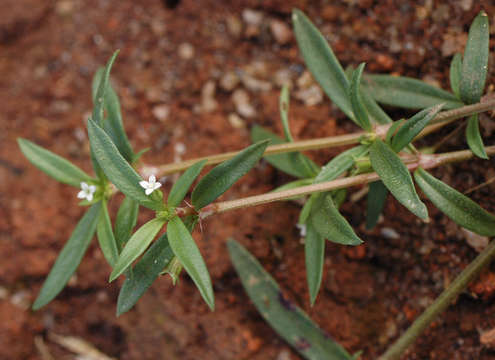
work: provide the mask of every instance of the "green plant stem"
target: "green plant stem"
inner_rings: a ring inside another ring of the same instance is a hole
[[[329,137],[298,141],[294,142],[276,145],[268,146],[265,151],[264,156],[269,155],[299,151],[304,151],[349,145],[359,143],[368,133],[361,131],[355,133]],[[440,113],[431,121],[431,125],[427,126],[416,138],[417,139],[425,136],[458,119],[495,108],[495,99],[484,103],[480,103],[451,110]],[[202,160],[207,160],[207,165],[213,165],[229,159],[238,154],[238,151],[224,153],[187,160],[186,161],[158,166],[143,165],[139,171],[146,179],[149,175],[154,174],[158,177],[185,170],[195,163]],[[377,126],[374,130],[377,136],[384,138],[391,124]]]
[[[213,214],[247,207],[260,205],[315,193],[340,189],[349,187],[378,180],[379,176],[373,172],[342,178],[327,182],[303,186],[293,189],[271,193],[262,194],[234,200],[213,203],[201,209],[199,213],[201,218],[205,218]],[[453,162],[461,161],[474,157],[473,153],[469,150],[458,151],[435,155],[426,155],[422,154],[413,161],[411,155],[408,153],[404,159],[409,170],[413,170],[420,166],[426,169],[433,168]],[[489,156],[495,154],[495,145],[484,148]],[[187,209],[182,209],[178,211],[182,215],[184,211],[188,213]]]
[[[492,240],[490,244],[471,262],[441,294],[414,322],[400,338],[388,348],[388,349],[378,360],[390,360],[399,359],[402,354],[429,325],[434,319],[448,307],[451,303],[466,287],[479,273],[485,266],[487,266],[495,255],[495,240]]]

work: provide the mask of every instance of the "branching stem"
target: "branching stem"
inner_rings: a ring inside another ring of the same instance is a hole
[[[269,155],[299,151],[304,151],[343,146],[359,143],[368,133],[360,131],[355,133],[329,137],[298,141],[294,142],[276,145],[268,146],[264,154]],[[495,108],[495,100],[491,100],[483,103],[479,103],[439,113],[431,122],[417,137],[417,139],[425,136],[458,119],[474,114],[487,111]],[[195,163],[201,160],[207,160],[207,164],[211,165],[216,164],[229,159],[239,153],[236,151],[231,152],[187,160],[182,162],[163,165],[159,166],[143,165],[139,171],[146,179],[150,174],[154,174],[158,177],[177,172],[183,171]],[[384,138],[390,125],[378,125],[374,130],[377,136]]]

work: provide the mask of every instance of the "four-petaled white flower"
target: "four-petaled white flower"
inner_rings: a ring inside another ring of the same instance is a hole
[[[91,201],[93,200],[93,196],[96,190],[96,186],[94,185],[88,185],[87,183],[83,182],[81,182],[80,185],[82,190],[77,194],[77,197],[80,199],[86,199],[87,201]]]
[[[161,187],[162,184],[161,183],[156,181],[156,177],[154,175],[150,175],[148,181],[144,181],[144,180],[139,182],[140,186],[144,188],[145,189],[145,193],[146,195],[150,195],[153,191]]]

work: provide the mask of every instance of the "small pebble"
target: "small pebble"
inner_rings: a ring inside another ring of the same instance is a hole
[[[286,44],[290,42],[292,38],[292,32],[288,25],[285,23],[281,21],[277,20],[272,20],[270,24],[270,29],[272,34],[274,38],[278,44],[282,45]]]
[[[383,227],[380,232],[382,236],[383,236],[387,239],[399,239],[400,237],[399,233],[397,233],[397,231],[393,229],[388,227]]]
[[[271,90],[272,89],[272,85],[269,81],[260,80],[245,74],[246,75],[243,75],[241,79],[244,86],[249,90],[255,92],[266,92]]]
[[[312,76],[310,72],[306,70],[301,75],[296,81],[297,86],[302,89],[304,89],[308,88],[315,83]]]
[[[238,85],[240,81],[239,77],[235,72],[231,71],[224,73],[223,75],[220,79],[220,80],[219,84],[222,89],[229,92],[235,89]]]
[[[234,113],[230,113],[228,116],[228,120],[232,127],[239,129],[241,128],[245,128],[246,125],[244,121],[238,114]]]
[[[195,53],[194,47],[189,43],[183,43],[179,45],[178,50],[178,54],[181,59],[185,60],[189,60],[193,58]]]
[[[263,18],[263,14],[262,12],[251,9],[244,9],[242,13],[242,18],[245,23],[249,25],[260,26],[262,22]]]
[[[232,95],[232,100],[235,106],[237,113],[242,116],[247,118],[251,118],[256,116],[256,111],[254,107],[250,103],[249,95],[245,90],[241,89],[237,89]]]
[[[480,252],[484,250],[488,245],[489,241],[489,238],[472,232],[466,229],[462,228],[461,231],[462,231],[469,246],[471,246],[475,251]]]
[[[215,101],[216,86],[214,81],[210,80],[203,87],[201,93],[201,111],[207,113],[214,111],[217,108],[218,104],[216,100]]]
[[[164,104],[159,104],[161,105],[157,105],[152,108],[152,113],[159,121],[164,122],[168,119],[170,113],[170,109],[168,105]]]
[[[318,104],[322,102],[323,100],[323,93],[321,89],[318,85],[315,84],[308,88],[300,90],[294,93],[294,97],[299,100],[303,101],[306,106],[313,106]]]

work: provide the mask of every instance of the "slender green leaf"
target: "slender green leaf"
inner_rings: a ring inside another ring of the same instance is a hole
[[[247,250],[234,240],[229,240],[227,244],[231,260],[237,272],[248,295],[261,315],[279,335],[303,357],[310,360],[349,360],[353,358],[338,343],[325,333],[296,305],[284,296],[276,282],[262,267],[259,263]]]
[[[97,236],[101,250],[105,258],[112,268],[115,264],[119,256],[119,253],[114,235],[112,231],[112,226],[110,218],[107,207],[106,201],[102,201],[102,209],[99,220],[97,226]]]
[[[443,212],[456,223],[475,233],[485,236],[495,236],[495,216],[482,208],[472,200],[433,176],[421,168],[418,168],[414,174],[416,182],[429,199]]]
[[[107,63],[103,74],[100,79],[96,93],[94,97],[94,104],[92,118],[99,126],[103,126],[103,114],[105,94],[108,86],[109,78],[111,69],[114,62],[120,50],[116,50],[113,54]]]
[[[366,229],[371,229],[375,227],[383,210],[386,198],[387,198],[388,192],[382,181],[377,181],[369,183],[369,189],[367,199],[366,227]]]
[[[195,207],[198,210],[212,202],[230,188],[235,182],[249,171],[259,160],[262,156],[268,144],[268,139],[250,146],[240,152],[232,158],[218,165],[202,178],[192,192],[192,203]]]
[[[311,305],[314,305],[318,293],[321,285],[324,264],[325,244],[325,239],[315,230],[311,224],[308,224],[306,230],[307,231],[305,239],[305,259],[307,279]]]
[[[306,178],[315,176],[319,169],[318,165],[317,165],[304,155],[298,152],[286,153],[264,156],[264,159],[276,168],[292,176],[300,178]],[[256,143],[260,141],[269,139],[271,145],[274,145],[286,143],[283,139],[258,125],[255,125],[251,130],[251,138],[254,143]],[[296,157],[292,156],[295,154],[300,154]]]
[[[456,53],[452,59],[450,66],[450,70],[449,72],[450,82],[451,88],[456,97],[460,99],[460,87],[462,68],[462,56],[460,53]]]
[[[175,256],[169,244],[166,233],[156,240],[146,252],[133,269],[132,276],[126,278],[119,293],[117,304],[117,317],[130,310],[144,293],[151,285],[171,260]]]
[[[362,86],[372,95],[374,99],[383,104],[405,108],[414,109],[424,109],[444,102],[444,109],[451,109],[463,106],[463,103],[452,94],[446,91],[428,84],[419,80],[407,77],[401,77],[385,75],[365,75]]]
[[[488,159],[488,155],[486,153],[483,142],[480,132],[478,114],[473,114],[468,119],[468,124],[466,130],[466,137],[469,147],[474,154],[479,157],[483,159]]]
[[[33,305],[32,306],[33,310],[37,310],[47,304],[58,295],[65,286],[79,265],[88,247],[96,229],[99,217],[101,206],[101,201],[89,207],[89,209],[81,219],[74,230],[71,236],[59,254]]]
[[[359,145],[343,152],[335,157],[323,167],[319,173],[316,177],[314,181],[315,184],[334,180],[335,179],[353,166],[355,159],[363,156],[367,154],[369,150],[369,145]]]
[[[291,133],[289,124],[288,115],[289,103],[290,99],[289,92],[289,88],[286,84],[282,88],[279,100],[279,107],[285,138],[287,142],[293,142],[294,140]]]
[[[393,121],[388,115],[378,104],[373,97],[372,97],[364,86],[360,86],[360,91],[363,103],[365,107],[371,122],[376,124],[380,124],[382,125],[392,123]]]
[[[384,184],[396,199],[408,209],[417,216],[423,219],[428,219],[428,214],[426,206],[422,203],[417,194],[410,174],[407,168],[394,151],[382,141],[377,138],[371,146],[370,155],[370,159],[372,166]]]
[[[322,236],[330,241],[345,245],[358,245],[362,243],[362,241],[355,233],[351,226],[339,212],[334,203],[330,194],[322,194],[317,197],[312,207],[309,219],[311,226]]]
[[[88,131],[91,146],[98,162],[102,167],[109,180],[121,191],[126,195],[139,202],[143,206],[156,210],[160,209],[164,206],[160,201],[156,201],[151,197],[146,196],[144,190],[138,183],[143,180],[122,156],[108,135],[92,120],[88,120]]]
[[[135,260],[143,253],[164,225],[166,220],[162,218],[155,218],[142,226],[134,233],[127,243],[119,257],[110,276],[110,282],[114,280],[122,274],[132,263]]]
[[[390,145],[392,141],[392,137],[396,134],[398,129],[405,121],[405,119],[400,119],[396,121],[389,127],[389,128],[386,134],[385,141],[386,144]]]
[[[199,175],[205,164],[206,164],[206,160],[202,160],[189,167],[175,183],[172,188],[169,194],[167,202],[169,206],[174,207],[180,204],[184,198],[193,182]]]
[[[298,223],[301,224],[307,224],[307,221],[309,217],[313,204],[318,194],[311,194],[305,203],[299,215]]]
[[[486,79],[489,53],[489,27],[487,14],[482,10],[474,20],[470,28],[462,62],[462,66],[461,77],[459,87],[460,96],[463,101],[468,104],[472,104],[480,101],[484,88]]]
[[[104,107],[107,113],[107,117],[103,122],[103,127],[119,150],[123,157],[129,162],[133,162],[135,156],[124,129],[120,107],[119,99],[116,93],[112,87],[109,80],[107,83],[107,88],[104,94]],[[104,68],[100,68],[96,73],[93,79],[93,101],[96,107],[97,92],[99,84],[105,79],[103,77],[106,72]]]
[[[346,75],[342,67],[325,38],[304,14],[298,10],[294,10],[292,16],[294,31],[298,45],[306,65],[316,81],[317,81],[328,96],[346,115],[354,121],[354,115],[352,111],[352,107],[348,97],[349,85]]]
[[[17,138],[18,144],[22,152],[31,163],[43,172],[60,182],[74,186],[79,187],[81,182],[88,182],[93,180],[90,176],[67,160],[23,138]]]
[[[439,112],[443,106],[443,104],[439,104],[432,107],[423,110],[419,112],[406,121],[398,130],[396,135],[392,139],[391,144],[391,148],[396,152],[400,151],[410,143]]]
[[[369,119],[367,111],[363,103],[362,97],[360,91],[361,78],[365,65],[363,62],[358,67],[353,73],[349,89],[349,95],[353,113],[354,113],[356,122],[360,127],[367,131],[371,131],[372,127]]]
[[[124,244],[128,241],[131,236],[132,231],[136,225],[139,209],[139,204],[135,201],[129,197],[125,197],[121,204],[117,213],[115,224],[115,237],[116,241],[119,251],[123,248]]]
[[[211,310],[214,310],[214,295],[210,277],[206,265],[194,240],[184,224],[179,217],[176,216],[170,220],[167,226],[167,233],[170,245],[174,253],[182,264],[189,275],[196,285],[206,303],[207,303]]]

